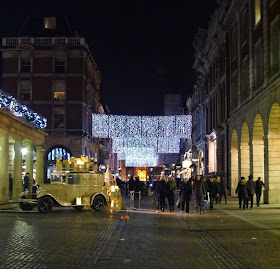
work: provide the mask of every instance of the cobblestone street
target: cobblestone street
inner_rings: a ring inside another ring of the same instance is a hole
[[[151,197],[146,197],[142,200],[141,209],[116,212],[109,210],[98,212],[90,210],[85,210],[78,212],[72,209],[58,209],[48,214],[38,214],[36,210],[27,213],[20,212],[17,208],[0,212],[0,241],[1,247],[0,268],[162,268],[280,268],[280,258],[278,254],[280,249],[279,230],[280,209],[276,206],[262,205],[262,207],[251,210],[238,210],[237,201],[233,199],[227,204],[216,204],[214,211],[206,210],[206,214],[200,215],[194,213],[194,207],[189,215],[178,211],[159,213],[151,203]],[[129,220],[122,220],[120,216],[129,216]]]

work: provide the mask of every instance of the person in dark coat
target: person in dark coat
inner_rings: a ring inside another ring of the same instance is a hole
[[[130,192],[131,191],[135,191],[135,182],[133,178],[133,176],[131,176],[128,183],[129,187]]]
[[[262,193],[262,188],[265,186],[263,182],[259,176],[256,182],[255,180],[255,185],[256,189],[255,190],[256,194],[257,206],[259,207],[261,195]]]
[[[163,176],[161,176],[160,180],[157,185],[157,193],[159,197],[159,205],[160,205],[159,209],[163,211],[161,212],[164,212],[165,206],[166,189],[166,184],[165,177]]]
[[[189,203],[191,199],[192,191],[192,186],[191,181],[187,178],[185,178],[182,184],[180,189],[179,196],[181,200],[181,210],[184,211],[185,203],[186,205],[186,213],[189,213]]]
[[[247,183],[247,188],[248,196],[246,208],[248,208],[248,205],[249,201],[251,202],[250,209],[254,208],[253,207],[253,195],[254,197],[256,187],[255,186],[255,181],[254,183],[252,175],[249,175]]]
[[[176,188],[174,177],[172,176],[170,177],[169,177],[167,182],[166,184],[166,188],[167,200],[168,198],[170,212],[174,211],[174,202],[175,186]]]
[[[203,208],[203,204],[204,198],[206,194],[205,186],[203,182],[201,180],[200,176],[197,176],[197,178],[194,184],[194,188],[196,203],[196,211],[198,214],[198,208],[200,212],[200,214],[202,214]]]
[[[139,177],[135,177],[135,192],[139,192],[140,190],[140,181]]]
[[[220,202],[221,185],[221,180],[219,176],[215,178],[215,182],[216,194],[216,203]]]
[[[116,183],[120,190],[121,190],[121,181],[119,177],[116,177]]]
[[[13,179],[11,174],[9,174],[9,198],[12,199],[13,185]]]
[[[222,197],[223,195],[225,199],[225,204],[227,204],[227,184],[226,180],[222,177],[221,178],[221,190],[220,195],[219,199],[220,197],[220,201],[221,203]]]
[[[25,192],[26,189],[29,190],[30,179],[29,178],[29,174],[28,171],[24,177],[23,182],[23,189]]]
[[[210,203],[210,209],[213,210],[213,206],[216,195],[216,189],[215,182],[213,177],[210,177],[208,183],[208,188]]]
[[[248,195],[247,188],[247,183],[244,177],[241,177],[241,179],[238,184],[237,188],[235,192],[236,192],[237,195],[238,193],[239,203],[239,209],[241,209],[242,203],[243,200],[243,210],[245,209],[245,205],[247,204]]]

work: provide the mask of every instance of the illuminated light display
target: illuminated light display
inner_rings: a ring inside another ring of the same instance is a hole
[[[15,98],[4,93],[0,91],[0,107],[10,112],[16,116],[22,118],[26,120],[37,127],[38,128],[42,129],[46,128],[47,124],[47,119],[40,116],[37,113],[30,110],[24,105],[21,105]]]
[[[126,166],[139,167],[152,167],[157,165],[158,161],[158,154],[163,153],[179,153],[180,149],[180,139],[183,138],[187,139],[191,138],[191,130],[192,120],[191,115],[159,116],[129,116],[115,115],[93,114],[92,117],[92,133],[93,137],[104,138],[112,138],[113,144],[113,152],[118,154],[118,160],[126,160]]]

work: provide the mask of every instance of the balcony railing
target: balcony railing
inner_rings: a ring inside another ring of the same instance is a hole
[[[3,37],[2,40],[2,46],[5,47],[15,47],[22,44],[28,44],[36,46],[52,46],[58,44],[60,44],[72,46],[82,46],[87,47],[87,43],[86,43],[84,38],[82,37]]]

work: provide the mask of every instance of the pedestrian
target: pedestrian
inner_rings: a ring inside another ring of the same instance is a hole
[[[219,201],[220,202],[221,185],[221,181],[219,176],[218,175],[215,179],[216,196],[216,205]]]
[[[161,212],[164,212],[165,206],[166,187],[166,183],[165,178],[164,176],[161,176],[160,180],[157,185],[157,191],[159,203],[159,209],[163,211]]]
[[[223,195],[225,199],[225,204],[227,204],[227,184],[226,180],[222,177],[221,178],[221,191],[219,197],[220,195],[219,199],[220,197],[220,201],[221,203],[222,197]]]
[[[174,211],[174,202],[175,186],[176,188],[174,177],[172,176],[170,177],[169,177],[167,182],[166,185],[166,192],[169,205],[170,212]]]
[[[249,201],[251,202],[250,209],[254,208],[253,207],[253,198],[255,191],[256,187],[255,186],[255,181],[254,183],[252,175],[249,175],[247,184],[247,188],[248,196],[246,208],[248,208]]]
[[[192,186],[191,181],[187,178],[186,177],[181,185],[181,186],[180,190],[179,195],[181,202],[181,209],[182,213],[184,210],[185,204],[186,206],[186,213],[189,213],[189,204],[191,199],[192,191]]]
[[[237,195],[238,193],[239,203],[239,209],[241,209],[242,203],[243,201],[243,210],[245,209],[245,205],[247,204],[248,195],[247,188],[247,183],[244,177],[241,177],[241,179],[238,184],[237,188],[235,192],[236,192]]]
[[[13,187],[13,179],[11,174],[9,172],[9,198],[12,199]]]
[[[120,190],[121,190],[121,181],[119,177],[117,175],[116,179],[116,183]]]
[[[203,204],[204,198],[206,194],[206,192],[204,184],[201,180],[201,177],[199,176],[198,175],[194,184],[194,188],[196,203],[196,211],[198,214],[198,208],[201,215],[202,214],[203,208]]]
[[[208,183],[208,188],[210,203],[210,209],[213,210],[213,207],[214,201],[216,197],[216,189],[215,182],[213,177],[210,177]]]
[[[129,187],[129,191],[135,191],[135,182],[133,178],[133,176],[131,176],[128,183]]]
[[[140,181],[139,177],[135,177],[135,192],[139,192],[140,190]]]
[[[24,192],[26,189],[29,190],[30,179],[29,178],[29,174],[27,171],[26,173],[23,180],[23,188]]]
[[[258,177],[257,181],[255,181],[256,189],[255,188],[256,192],[257,206],[258,207],[259,207],[261,195],[262,193],[262,189],[265,185],[264,184],[262,180],[261,182],[261,177]]]

